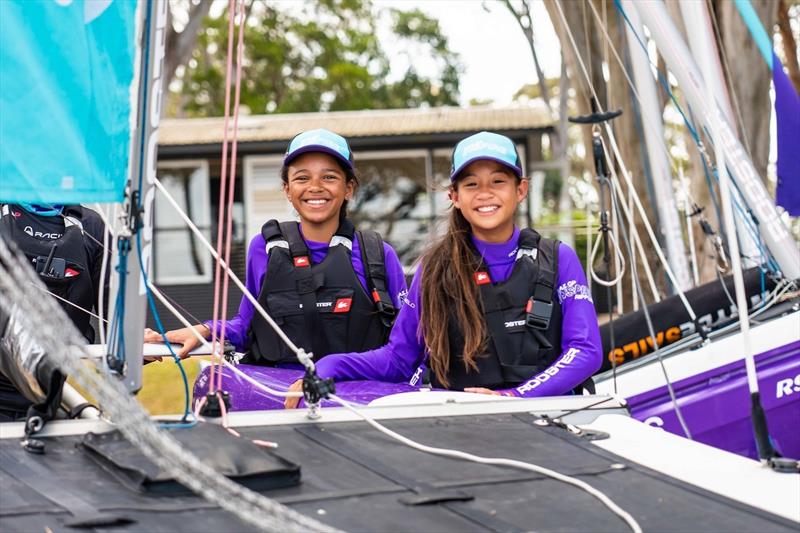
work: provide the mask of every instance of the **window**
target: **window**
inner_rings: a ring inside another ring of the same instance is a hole
[[[212,258],[207,249],[187,226],[179,215],[161,193],[157,192],[155,199],[154,230],[154,266],[156,283],[170,285],[208,283],[213,279]],[[160,162],[158,166],[158,177],[164,187],[188,216],[197,226],[209,242],[210,240],[208,163],[203,160],[185,160],[181,161]]]
[[[255,156],[245,158],[244,165],[245,180],[244,189],[244,202],[246,215],[246,242],[249,243],[251,238],[260,232],[262,225],[270,219],[276,219],[280,221],[297,220],[293,210],[284,193],[280,176],[283,158],[282,156]]]
[[[353,201],[349,206],[349,215],[357,227],[375,229],[394,247],[403,265],[409,266],[418,258],[427,242],[435,210],[432,203],[427,176],[428,154],[426,150],[400,150],[381,152],[358,152],[356,164],[361,176],[361,185]]]

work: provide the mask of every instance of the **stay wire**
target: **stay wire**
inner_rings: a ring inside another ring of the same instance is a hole
[[[736,114],[742,139],[747,153],[752,160],[752,153],[739,100],[734,84],[730,82],[732,76],[727,54],[711,0],[706,0],[706,8],[714,30],[719,52],[722,59],[726,84],[732,95],[733,106]]]
[[[710,173],[718,180],[716,168],[710,162],[710,158],[697,130],[676,98],[666,78],[657,66],[650,61],[646,45],[628,17],[619,0],[615,0],[618,14],[621,14],[632,33],[636,38],[651,66],[655,70],[660,84],[681,116],[684,123],[699,151],[707,183],[718,220],[722,220],[720,209],[710,177]],[[753,213],[748,213],[741,208],[738,198],[734,198],[734,203],[741,220],[748,224],[753,221]],[[626,78],[641,105],[641,100],[626,72]],[[752,229],[748,228],[750,235],[757,244],[759,239]],[[606,29],[608,28],[602,27],[603,32],[607,40],[611,40]],[[612,48],[618,61],[621,61],[615,49],[612,42]],[[668,158],[675,168],[675,164],[667,152]],[[734,182],[737,192],[741,193],[738,189],[738,185]],[[596,11],[591,5],[596,17],[598,17]],[[723,239],[727,237],[723,231]]]
[[[203,245],[226,272],[230,278],[242,292],[243,296],[253,305],[254,309],[267,323],[275,332],[281,340],[297,357],[300,362],[308,369],[314,370],[314,363],[310,356],[303,348],[299,347],[291,340],[248,289],[226,262],[221,258],[205,236],[188,216],[159,180],[155,179],[154,184],[159,191],[190,230],[197,238],[199,242]]]
[[[675,287],[678,295],[684,307],[692,319],[697,319],[692,307],[681,289],[657,239],[639,198],[637,194],[633,194],[634,204],[642,219],[651,242],[662,265],[669,278]],[[628,187],[635,191],[632,181],[621,155],[611,126],[605,122],[605,129],[615,157],[621,169],[623,177]],[[573,49],[577,50],[574,36],[568,25],[560,1],[554,3],[564,26]],[[586,66],[578,54],[578,61],[582,72],[588,83],[591,90],[597,102],[597,94],[588,77]],[[613,164],[611,165],[612,175],[616,175]],[[598,103],[598,107],[601,112],[603,107]]]
[[[684,433],[688,439],[693,440],[692,435],[685,421],[676,397],[672,383],[668,375],[661,353],[661,347],[658,341],[647,304],[639,282],[636,261],[630,261],[631,273],[649,333],[653,343],[654,353],[660,365],[667,387],[672,404],[679,422]],[[628,234],[627,229],[623,224],[621,227],[621,234],[630,257],[634,257],[634,252]],[[618,209],[616,201],[612,201],[612,209]]]

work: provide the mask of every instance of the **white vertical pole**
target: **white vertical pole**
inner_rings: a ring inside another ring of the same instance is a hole
[[[655,195],[657,199],[655,203],[665,243],[667,258],[680,288],[685,291],[691,287],[691,279],[682,236],[681,225],[676,202],[669,160],[664,145],[664,133],[662,116],[654,78],[649,59],[640,45],[636,35],[643,36],[642,27],[637,13],[633,10],[627,14],[636,32],[626,25],[627,38],[633,70],[634,80],[640,99],[639,103],[646,147]]]
[[[711,99],[715,98],[720,111],[729,125],[735,130],[736,120],[731,106],[729,93],[720,61],[719,50],[714,36],[712,24],[705,2],[679,2],[686,30],[689,45],[695,57],[699,58],[704,67],[703,72],[704,79],[712,88]],[[735,217],[736,234],[727,233],[727,235],[737,235],[746,266],[757,266],[759,262],[756,258],[761,256],[757,243],[748,230],[745,222],[739,217]]]
[[[669,18],[662,1],[633,2],[629,0],[620,0],[626,13],[637,9],[643,23],[650,32],[671,71],[676,77],[686,99],[699,115],[706,126],[711,127],[712,120],[717,120],[719,130],[714,138],[725,153],[727,168],[737,183],[748,205],[758,219],[761,235],[785,277],[792,280],[800,279],[800,251],[775,207],[774,203],[747,154],[728,123],[720,114],[719,107],[714,96],[705,94],[702,74],[694,61],[680,33]]]

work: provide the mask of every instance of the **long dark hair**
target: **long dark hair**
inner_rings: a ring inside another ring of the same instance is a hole
[[[429,355],[429,365],[439,382],[445,387],[449,386],[448,374],[450,362],[450,349],[448,332],[451,319],[455,320],[461,327],[464,337],[464,348],[463,359],[466,369],[478,370],[474,360],[486,350],[486,330],[478,288],[473,277],[480,266],[470,242],[471,228],[459,209],[452,207],[446,234],[427,251],[422,260],[423,275],[421,285],[420,333],[424,339]]]
[[[354,193],[360,184],[357,169],[343,166],[337,158],[333,158],[337,165],[345,175],[346,183],[354,183]],[[288,165],[284,164],[281,169],[280,176],[284,187],[288,187]],[[341,221],[345,219],[347,215],[348,200],[345,199],[340,209],[339,216],[339,220]]]
[[[451,320],[455,320],[464,337],[463,360],[466,370],[478,371],[476,359],[485,353],[488,339],[481,298],[474,276],[481,266],[471,241],[472,228],[459,209],[452,207],[446,233],[427,250],[422,259],[421,302],[419,335],[423,337],[429,356],[429,365],[437,379],[444,387],[449,386],[448,374],[451,354],[448,332]],[[516,177],[516,186],[520,184],[522,178]],[[451,191],[457,187],[458,179],[452,186]]]

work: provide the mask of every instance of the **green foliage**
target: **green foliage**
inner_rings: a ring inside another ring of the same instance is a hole
[[[413,58],[409,58],[408,67],[401,79],[390,81],[390,61],[377,36],[379,15],[368,0],[313,0],[298,5],[293,9],[279,10],[266,3],[253,2],[246,21],[241,97],[241,105],[254,114],[415,107],[422,105],[458,105],[460,64],[457,55],[450,51],[437,21],[418,10],[406,11],[391,8],[387,13],[393,34],[401,44],[425,54],[426,60],[436,64],[436,76],[423,76],[415,67]],[[178,83],[172,86],[181,94],[180,105],[187,116],[220,116],[224,110],[224,86],[228,28],[227,16],[205,19],[192,55]]]

